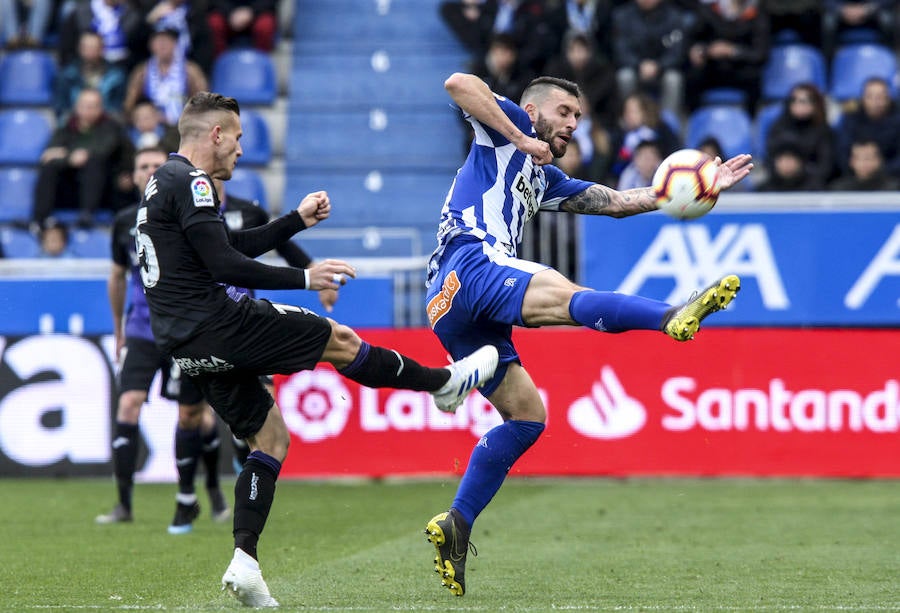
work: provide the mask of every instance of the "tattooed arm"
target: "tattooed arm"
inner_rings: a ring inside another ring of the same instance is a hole
[[[594,184],[587,189],[563,201],[560,206],[561,210],[573,213],[595,215],[606,215],[617,218],[627,217],[635,214],[657,210],[654,194],[652,188],[641,188],[619,191],[600,184]]]

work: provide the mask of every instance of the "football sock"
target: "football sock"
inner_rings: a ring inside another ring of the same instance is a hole
[[[249,453],[249,447],[246,441],[237,438],[232,435],[232,445],[234,456],[239,465],[241,466],[245,463]]]
[[[458,488],[452,507],[457,510],[471,529],[475,519],[488,504],[501,486],[507,474],[515,462],[538,438],[545,428],[545,424],[541,422],[510,420],[490,430],[478,441],[470,457],[468,466]]]
[[[277,478],[281,468],[281,463],[271,456],[257,450],[250,453],[235,484],[234,529],[234,542],[236,548],[240,548],[255,559],[257,558],[257,543],[265,524],[273,501]]]
[[[428,368],[395,351],[376,346],[372,346],[363,341],[359,351],[353,362],[337,372],[354,381],[371,388],[393,388],[432,392],[438,390],[449,380],[450,372],[447,368]]]
[[[132,507],[133,480],[137,462],[139,435],[139,425],[117,422],[112,444],[112,453],[119,500],[120,504],[130,511]]]
[[[218,468],[220,452],[220,441],[218,429],[215,425],[210,431],[205,433],[201,432],[202,455],[204,467],[206,472],[206,489],[219,489],[219,472]]]
[[[179,494],[194,494],[194,482],[198,460],[202,451],[202,444],[199,427],[187,431],[177,426],[175,436],[175,459],[178,476]]]
[[[646,330],[659,330],[664,316],[671,305],[666,303],[638,296],[634,296],[612,292],[603,292],[592,290],[584,290],[574,294],[570,301],[569,312],[573,320],[589,328],[612,333],[641,329]]]

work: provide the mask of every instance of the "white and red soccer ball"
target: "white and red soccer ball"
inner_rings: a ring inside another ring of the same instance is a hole
[[[652,184],[659,209],[671,217],[678,219],[695,219],[709,212],[716,203],[719,194],[718,175],[718,166],[712,158],[699,150],[691,149],[680,149],[664,159],[654,174]]]

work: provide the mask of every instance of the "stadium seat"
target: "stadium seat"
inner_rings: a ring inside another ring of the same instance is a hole
[[[0,106],[40,106],[52,104],[56,67],[54,57],[49,52],[41,50],[29,50],[25,51],[9,52],[0,59]]]
[[[277,95],[277,76],[273,61],[266,53],[253,49],[238,49],[223,52],[215,61],[212,72],[212,90],[236,98],[241,105],[262,105],[267,106],[273,104]]]
[[[241,111],[241,122],[243,134],[240,140],[242,155],[239,163],[245,165],[262,166],[267,164],[271,161],[273,153],[268,125],[261,114],[251,109]]]
[[[0,165],[34,165],[38,163],[41,154],[50,138],[52,131],[49,121],[42,113],[36,110],[22,109],[12,110],[0,110]]]
[[[231,179],[226,182],[225,186],[226,190],[226,194],[231,194],[238,197],[257,202],[259,206],[265,209],[268,207],[264,183],[259,173],[252,169],[246,168],[241,168],[240,166],[235,169]]]
[[[0,169],[0,222],[27,222],[31,218],[33,199],[34,186],[37,174],[35,169],[27,167],[7,167]]]
[[[742,107],[730,105],[720,105],[714,106],[702,107],[693,112],[688,118],[685,141],[688,148],[696,148],[706,137],[713,136],[718,139],[727,159],[741,153],[748,153],[752,152],[751,123],[749,115]]]
[[[769,57],[762,74],[762,95],[764,100],[769,101],[784,99],[793,87],[800,83],[812,83],[822,91],[826,91],[827,86],[826,61],[822,52],[815,48],[804,44],[794,44],[774,47],[771,51]]]
[[[744,104],[746,100],[746,93],[738,88],[722,87],[709,88],[701,94],[701,106],[724,105],[740,105]]]
[[[766,154],[766,145],[768,133],[772,125],[783,112],[783,104],[780,102],[775,102],[767,105],[759,109],[754,120],[753,135],[753,154],[757,162],[761,162],[765,160]]]
[[[0,244],[2,244],[3,251],[5,258],[35,258],[40,256],[40,247],[35,237],[29,231],[22,229],[9,227],[0,228]]]
[[[829,93],[832,98],[839,102],[843,102],[854,99],[860,96],[864,82],[870,77],[882,77],[891,85],[892,93],[896,93],[897,77],[897,60],[892,50],[885,46],[874,44],[861,44],[841,47],[836,51],[832,61]]]
[[[109,259],[111,256],[111,240],[109,231],[97,228],[91,229],[77,229],[70,232],[70,245],[72,252],[76,257],[83,258],[92,258]]]

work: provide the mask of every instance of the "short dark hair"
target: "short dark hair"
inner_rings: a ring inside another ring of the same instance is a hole
[[[151,146],[145,146],[138,149],[137,150],[134,155],[135,159],[140,155],[147,153],[160,153],[164,155],[164,156],[168,156],[168,152],[162,147],[158,145],[153,145]]]
[[[200,132],[209,128],[207,121],[203,121],[202,117],[207,114],[216,112],[223,113],[233,113],[240,116],[240,108],[236,99],[212,92],[203,91],[195,94],[185,104],[178,122],[178,129],[182,139],[196,137]]]
[[[540,100],[544,98],[551,88],[560,89],[579,99],[583,96],[577,83],[562,78],[546,76],[541,76],[532,80],[525,89],[522,95],[521,101]]]

